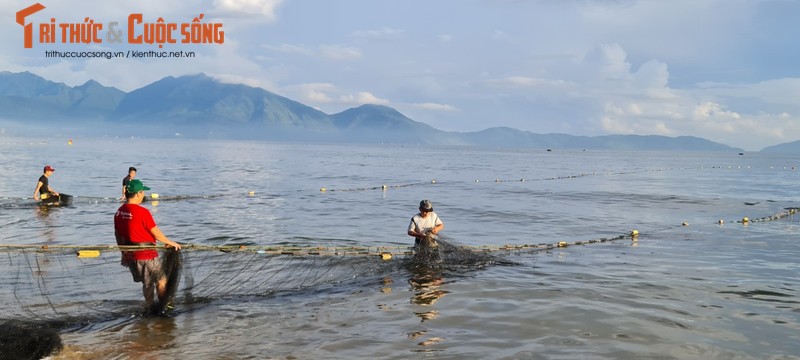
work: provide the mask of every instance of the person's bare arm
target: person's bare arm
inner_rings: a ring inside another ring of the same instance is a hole
[[[178,250],[182,247],[177,243],[167,238],[160,229],[156,226],[152,228],[151,227],[150,231],[157,241],[164,242],[167,246],[172,247]]]
[[[43,184],[40,180],[39,182],[38,180],[36,188],[34,192],[34,200],[38,201],[39,199],[39,193],[41,188]]]

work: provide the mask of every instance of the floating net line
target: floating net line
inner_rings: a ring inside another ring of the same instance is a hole
[[[575,179],[588,177],[611,176],[654,173],[674,171],[678,170],[685,171],[726,170],[752,170],[761,168],[748,165],[718,165],[716,166],[680,167],[653,168],[630,170],[619,170],[595,171],[556,176],[527,178],[523,177],[517,178],[474,179],[468,182],[481,183],[518,183]],[[319,188],[320,192],[342,192],[365,191],[374,191],[376,190],[385,191],[407,187],[440,184],[464,183],[464,181],[454,181],[452,180],[443,182],[436,179],[428,181],[416,182],[400,184],[386,184],[371,186],[366,186],[347,188],[331,188],[325,187]],[[797,171],[796,166],[784,166],[780,167],[771,166],[763,168],[774,171]]]
[[[735,170],[798,171],[797,167],[793,165],[789,166],[775,166],[761,167],[749,165],[714,165],[710,166],[649,168],[630,170],[612,170],[590,171],[573,174],[554,176],[525,178],[527,177],[511,178],[477,179],[466,181],[453,180],[443,181],[435,179],[397,184],[387,184],[352,187],[322,187],[318,189],[320,193],[335,192],[386,191],[411,187],[437,185],[435,184],[447,185],[469,183],[518,183],[548,181],[565,180],[592,177],[655,173],[675,171]],[[203,199],[209,199],[240,195],[250,197],[261,195],[252,190],[242,192],[236,192],[220,194],[160,195],[152,192],[145,197],[144,201],[173,201]],[[41,204],[36,202],[30,197],[18,197],[0,196],[0,209],[7,208],[37,206]],[[71,196],[70,204],[93,203],[110,203],[119,202],[119,198],[113,197],[91,196]]]
[[[60,198],[65,199],[54,205],[56,206],[68,206],[88,204],[108,204],[121,202],[120,198],[110,197],[88,196],[82,196],[61,194]],[[161,195],[153,193],[144,198],[144,202],[148,202],[153,203],[174,201],[219,198],[234,195],[232,194],[212,194],[190,195]],[[31,197],[11,197],[5,196],[0,198],[0,209],[29,208],[45,205],[52,205],[54,204],[44,201],[40,202],[36,201]]]

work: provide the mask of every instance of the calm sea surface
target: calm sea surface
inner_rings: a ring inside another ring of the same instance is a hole
[[[99,139],[39,139],[0,137],[0,244],[61,246],[115,244],[112,218],[128,166],[138,167],[138,177],[165,201],[148,205],[161,229],[173,240],[198,245],[403,247],[413,242],[405,230],[421,199],[430,199],[446,226],[443,239],[471,247],[587,241],[622,236],[637,228],[640,237],[543,250],[491,252],[501,264],[418,273],[401,266],[402,256],[381,265],[356,256],[303,258],[276,256],[261,268],[257,256],[217,253],[215,260],[187,262],[185,271],[194,272],[198,302],[178,301],[173,317],[143,317],[135,310],[119,312],[117,304],[140,304],[141,289],[119,265],[113,252],[94,260],[18,257],[9,251],[0,271],[19,275],[1,277],[5,304],[21,304],[20,318],[27,319],[23,292],[33,299],[47,291],[49,302],[72,302],[116,309],[110,317],[87,316],[81,323],[59,330],[65,347],[56,358],[73,359],[407,358],[591,359],[800,359],[800,213],[773,220],[763,218],[799,206],[800,160],[796,156],[724,153],[545,150],[383,145],[329,145],[197,140]],[[50,186],[58,191],[76,196],[72,206],[44,210],[32,205],[32,194],[43,165],[56,167]],[[271,291],[229,291],[235,282]],[[37,280],[29,286],[14,280],[33,272]],[[69,285],[51,275],[71,273]],[[744,217],[769,221],[736,223]]]

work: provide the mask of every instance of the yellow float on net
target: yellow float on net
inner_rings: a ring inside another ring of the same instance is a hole
[[[558,243],[558,247],[567,247],[568,245],[568,243],[564,241],[562,241]]]
[[[747,217],[745,217],[742,219],[742,223],[747,223],[751,220]]]
[[[320,187],[320,192],[325,192],[328,190],[324,187],[322,187],[321,189]]]
[[[380,254],[382,260],[391,260],[392,258],[392,254],[387,252],[384,252]]]
[[[631,231],[630,235],[633,237],[637,237],[639,235],[639,231],[635,229]]]
[[[152,193],[151,195],[150,193],[150,198],[153,199],[158,199],[159,197],[160,196],[156,193]]]
[[[100,255],[100,251],[98,250],[78,250],[77,253],[78,258],[92,258],[99,257]]]

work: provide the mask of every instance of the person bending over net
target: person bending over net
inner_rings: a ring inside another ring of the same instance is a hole
[[[115,236],[118,245],[135,245],[154,246],[159,241],[176,250],[182,248],[179,244],[167,238],[157,226],[150,212],[140,205],[144,198],[144,190],[151,190],[138,179],[133,179],[127,184],[126,195],[126,203],[121,206],[114,215]],[[144,250],[122,251],[122,257],[121,264],[129,268],[135,282],[141,282],[146,305],[151,311],[158,312],[163,311],[168,303],[168,278],[170,274],[165,273],[161,263],[158,259],[158,252],[154,249],[142,249]],[[154,290],[157,295],[159,302],[154,304]]]
[[[419,205],[419,213],[413,216],[408,227],[408,235],[415,237],[415,244],[414,249],[417,254],[428,253],[433,253],[438,246],[437,239],[438,233],[444,228],[444,224],[437,214],[433,210],[432,204],[430,200],[422,200]]]

